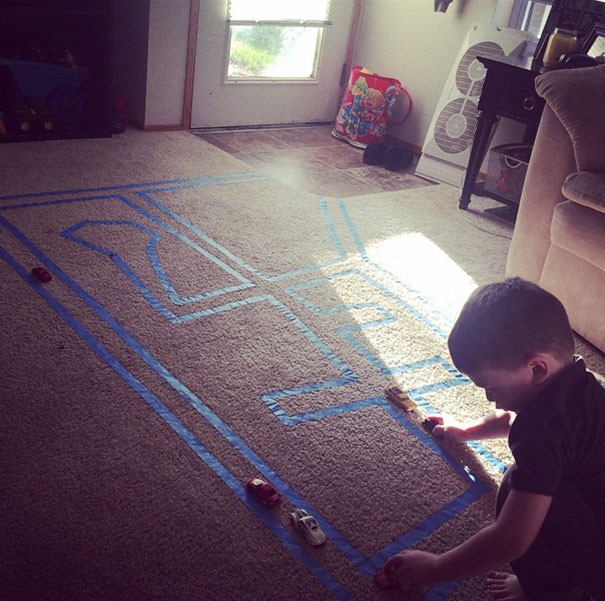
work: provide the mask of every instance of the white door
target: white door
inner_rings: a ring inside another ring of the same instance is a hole
[[[200,5],[191,119],[191,128],[275,124],[288,124],[329,121],[335,118],[340,102],[342,72],[357,0],[202,0]]]

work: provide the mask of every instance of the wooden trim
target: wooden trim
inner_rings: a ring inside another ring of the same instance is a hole
[[[175,131],[182,130],[183,128],[182,124],[143,124],[138,121],[129,118],[128,123],[131,126],[137,129],[144,131]]]
[[[347,84],[350,70],[352,66],[356,52],[364,6],[364,0],[355,0],[346,53],[345,54],[341,80],[341,87],[343,92]]]
[[[151,124],[147,124],[143,127],[143,131],[172,131],[183,130],[182,124],[161,124],[157,125]]]
[[[191,122],[195,68],[200,4],[200,0],[190,0],[190,8],[189,21],[185,75],[183,104],[182,123],[182,129],[191,129]]]

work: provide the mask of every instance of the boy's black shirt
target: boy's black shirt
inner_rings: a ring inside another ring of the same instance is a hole
[[[509,444],[518,468],[511,474],[512,489],[550,496],[554,496],[561,482],[566,481],[574,485],[605,527],[605,390],[588,370],[582,358],[577,357],[573,365],[557,377],[549,387],[526,405],[516,418],[509,433]]]

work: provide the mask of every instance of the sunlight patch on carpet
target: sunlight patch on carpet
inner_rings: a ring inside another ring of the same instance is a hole
[[[431,301],[434,306],[453,321],[471,292],[477,287],[476,282],[444,251],[435,243],[419,232],[411,232],[388,237],[383,241],[371,243],[367,251],[370,258]]]

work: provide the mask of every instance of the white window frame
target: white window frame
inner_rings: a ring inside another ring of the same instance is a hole
[[[228,19],[226,23],[227,27],[227,31],[226,56],[224,62],[224,82],[228,84],[241,82],[252,83],[269,83],[316,82],[319,69],[319,61],[324,45],[324,36],[325,28],[331,26],[331,21],[254,21],[232,20]],[[231,76],[228,74],[232,40],[232,26],[260,26],[264,25],[288,27],[306,27],[318,29],[318,38],[316,46],[312,74],[308,77],[293,77]]]
[[[239,83],[288,83],[299,82],[316,83],[318,75],[320,58],[323,51],[325,34],[325,29],[333,24],[329,19],[318,20],[304,19],[232,19],[229,4],[227,8],[226,31],[226,56],[224,62],[224,83],[228,84]],[[261,26],[294,27],[309,28],[316,29],[318,34],[313,63],[313,69],[311,75],[307,77],[233,76],[228,74],[233,34],[233,27],[244,26],[250,27]],[[328,15],[330,12],[330,4],[328,3]]]
[[[531,14],[530,10],[537,4],[548,5],[552,5],[554,0],[498,0],[494,12],[492,24],[498,27],[506,27],[527,32]],[[528,44],[526,51],[528,56],[534,56],[537,48],[539,44],[542,32],[538,32],[538,35],[532,32],[532,37]],[[546,20],[543,24],[545,26]]]
[[[533,4],[553,4],[553,0],[498,0],[494,14],[494,24],[498,26],[503,26],[523,31],[527,30],[527,21],[526,17],[528,13],[528,8],[531,8]]]

